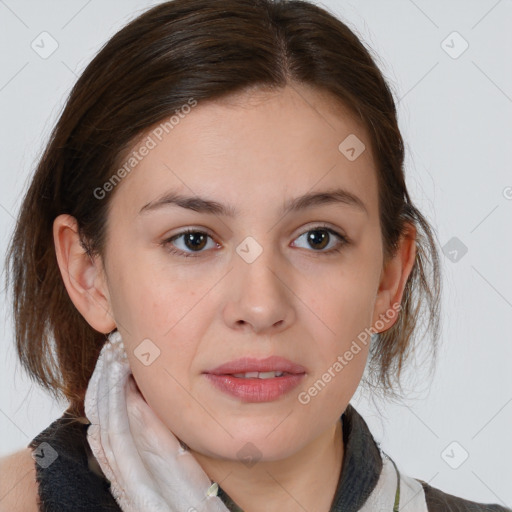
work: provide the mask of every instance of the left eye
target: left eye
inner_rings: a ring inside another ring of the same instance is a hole
[[[308,230],[297,238],[297,240],[304,238],[309,246],[314,248],[316,252],[321,252],[325,253],[338,252],[342,246],[348,243],[348,239],[344,236],[329,228],[321,226],[319,226]],[[338,243],[336,244],[328,250],[323,250],[331,241],[333,235],[338,239]]]
[[[186,230],[165,240],[161,243],[169,252],[186,257],[194,257],[199,255],[207,246],[209,237],[212,241],[212,246],[216,247],[220,246],[207,233],[197,230]],[[296,240],[298,240],[305,237],[306,243],[311,247],[315,249],[315,252],[328,253],[339,252],[342,246],[349,243],[348,239],[344,236],[329,228],[323,226],[319,226],[310,229],[299,236]],[[323,250],[332,242],[332,235],[339,240],[334,246],[327,250]],[[175,242],[180,239],[181,239],[185,246],[181,248],[176,247]]]

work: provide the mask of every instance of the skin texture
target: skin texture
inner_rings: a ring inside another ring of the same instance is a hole
[[[209,477],[220,484],[245,511],[297,510],[297,502],[307,510],[327,512],[335,491],[343,456],[340,418],[361,380],[368,354],[368,344],[316,395],[305,405],[298,400],[298,393],[311,387],[351,345],[356,337],[400,301],[415,255],[414,230],[412,226],[395,257],[384,265],[379,217],[376,170],[367,132],[342,106],[315,90],[298,84],[273,92],[253,90],[219,102],[200,103],[116,186],[109,215],[105,259],[87,257],[79,243],[75,219],[63,214],[54,221],[54,238],[58,261],[68,293],[79,311],[93,328],[106,333],[117,327],[123,338],[134,376],[144,398],[169,429],[187,444]],[[241,356],[263,357],[281,355],[307,368],[300,387],[274,401],[246,404],[215,389],[202,372]],[[171,190],[211,199],[239,210],[235,217],[199,213],[170,204],[141,214],[139,209]],[[322,204],[298,212],[280,213],[284,201],[307,193],[325,191],[341,186],[362,199],[367,212],[346,204]],[[146,337],[160,349],[160,356],[149,366],[143,366],[133,352]],[[365,143],[367,149],[352,162],[337,147],[351,133]],[[254,237],[263,252],[250,264],[235,251],[247,236]],[[187,228],[208,234],[197,253],[183,236],[161,245]],[[259,462],[248,468],[236,454],[248,441],[258,449]],[[308,244],[309,232],[327,235],[325,243]],[[320,223],[348,238],[349,243],[342,245]],[[170,253],[172,247],[193,257]],[[393,319],[382,330],[391,328]],[[328,252],[340,246],[340,252]]]

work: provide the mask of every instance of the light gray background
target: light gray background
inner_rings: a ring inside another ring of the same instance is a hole
[[[373,51],[398,100],[400,126],[407,145],[407,180],[413,199],[436,227],[442,247],[454,236],[469,249],[456,263],[442,254],[444,278],[443,330],[439,363],[433,379],[421,375],[421,355],[410,373],[409,393],[403,404],[374,403],[358,391],[353,402],[382,446],[404,472],[452,494],[478,501],[512,505],[512,341],[509,327],[512,316],[511,236],[512,218],[512,2],[508,0],[428,0],[334,0],[322,2],[358,33]],[[0,0],[0,34],[1,56],[0,79],[1,144],[0,239],[2,255],[11,234],[22,193],[73,82],[100,47],[129,20],[156,2],[137,0],[82,1]],[[8,304],[2,295],[3,332],[1,336],[0,387],[0,455],[19,449],[63,412],[65,404],[55,404],[26,377],[16,363]],[[45,30],[59,43],[56,51],[44,60],[31,47],[31,43]],[[455,59],[465,42],[452,32],[457,31],[470,47]],[[469,456],[457,469],[450,468],[461,460],[465,450]]]

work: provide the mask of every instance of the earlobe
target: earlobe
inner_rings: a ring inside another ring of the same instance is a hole
[[[53,236],[57,260],[66,290],[75,306],[91,327],[100,332],[106,333],[112,331],[116,326],[111,309],[109,295],[102,263],[100,257],[96,255],[92,256],[87,253],[80,240],[77,221],[73,216],[62,214],[55,218],[53,225]]]
[[[382,273],[374,309],[373,321],[372,326],[384,316],[388,317],[391,309],[396,310],[396,305],[401,304],[404,290],[408,279],[416,261],[416,227],[412,224],[408,223],[406,232],[401,238],[399,247],[396,253],[387,263]],[[393,313],[392,317],[394,321],[390,321],[381,332],[389,329],[395,323],[398,316]]]

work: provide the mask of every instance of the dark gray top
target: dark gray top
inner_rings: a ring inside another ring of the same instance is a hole
[[[86,418],[76,419],[66,412],[57,419],[30,442],[28,446],[34,450],[34,458],[36,462],[36,478],[39,485],[40,512],[117,512],[121,510],[109,491],[109,482],[104,476],[90,448],[86,438],[88,423]],[[373,438],[366,423],[350,403],[341,417],[343,434],[344,454],[341,473],[331,507],[330,512],[354,512],[360,509],[376,485],[382,469],[382,461],[378,445]],[[483,504],[474,502],[445,493],[418,479],[424,489],[428,509],[437,512],[512,512],[512,509],[495,504]],[[243,512],[219,485],[218,495],[231,512]]]

